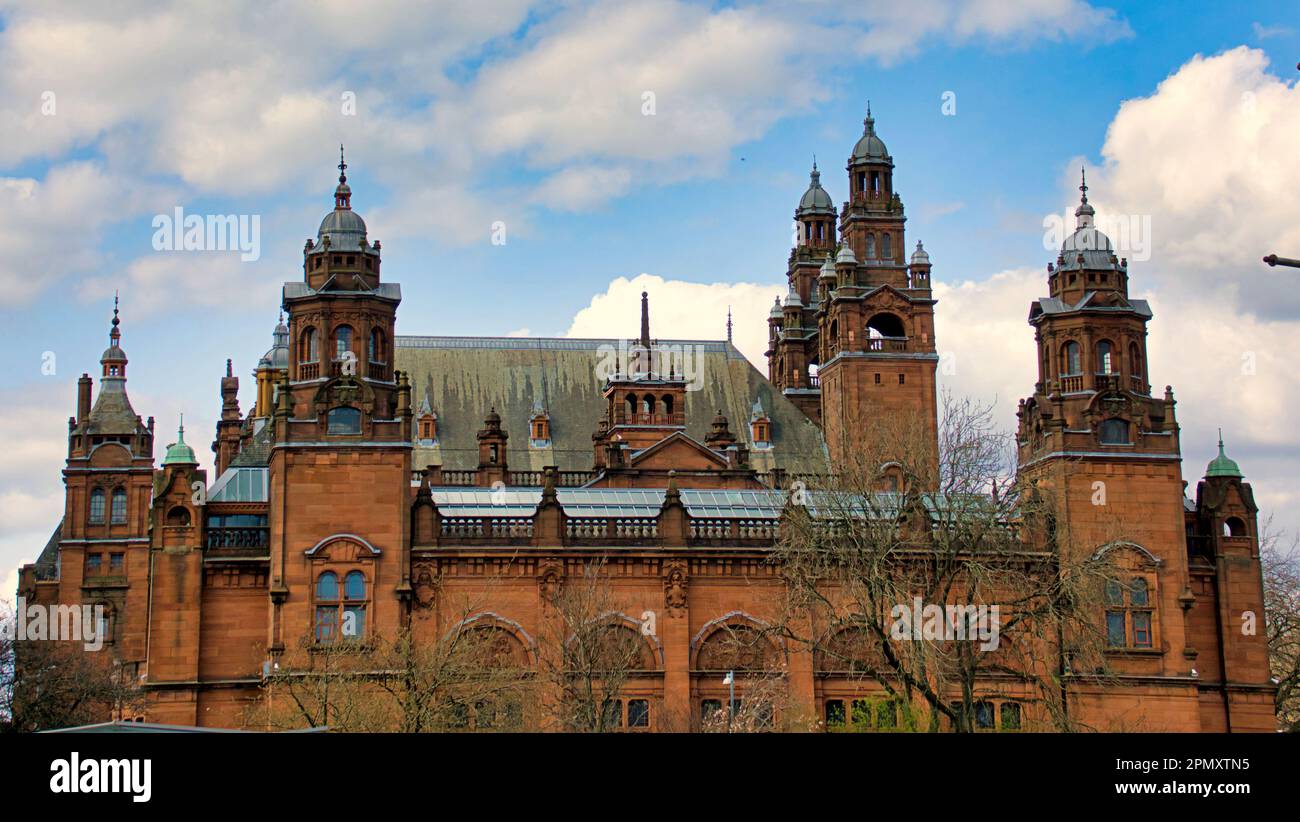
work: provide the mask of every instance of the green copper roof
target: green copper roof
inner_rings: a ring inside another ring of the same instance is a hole
[[[1221,431],[1218,446],[1218,455],[1209,463],[1205,477],[1232,477],[1241,478],[1243,475],[1237,463],[1226,456]]]
[[[196,465],[198,461],[192,448],[183,441],[183,415],[178,432],[178,441],[168,446],[166,454],[162,463],[163,466],[175,464],[187,464]]]

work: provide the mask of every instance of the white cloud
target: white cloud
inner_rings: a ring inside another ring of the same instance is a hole
[[[564,336],[584,338],[635,338],[639,333],[641,292],[648,292],[652,339],[726,340],[727,309],[732,311],[734,345],[766,375],[767,318],[773,297],[784,293],[787,286],[775,284],[735,283],[692,283],[643,273],[632,278],[618,277],[610,282],[605,291],[593,296],[589,305],[578,311]]]
[[[1102,153],[1105,161],[1100,178],[1092,186],[1100,210],[1129,215],[1151,215],[1153,253],[1147,281],[1186,284],[1214,290],[1226,285],[1236,289],[1240,308],[1272,317],[1300,317],[1300,295],[1293,270],[1268,269],[1260,261],[1270,251],[1293,257],[1300,251],[1300,186],[1300,152],[1296,151],[1295,135],[1300,132],[1300,86],[1267,73],[1268,58],[1261,51],[1240,47],[1212,57],[1195,57],[1162,82],[1151,96],[1125,101],[1109,127]]]

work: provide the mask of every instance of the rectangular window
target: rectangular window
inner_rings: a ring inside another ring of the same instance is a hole
[[[842,700],[826,700],[824,709],[826,726],[829,728],[839,727],[843,727],[845,723],[845,708]]]
[[[1127,641],[1124,611],[1112,610],[1106,612],[1107,640],[1108,647],[1121,648],[1127,646]]]
[[[701,702],[701,718],[706,721],[710,720],[717,714],[722,711],[722,701],[715,699],[706,699]]]
[[[627,726],[633,728],[642,728],[649,727],[649,704],[647,700],[633,699],[635,700],[628,700],[627,707]]]
[[[359,640],[365,638],[365,624],[366,610],[364,605],[349,605],[344,608],[343,636],[347,640]]]
[[[89,521],[93,524],[100,524],[104,522],[105,512],[105,497],[102,491],[97,490],[91,494],[90,500]]]
[[[975,724],[977,729],[990,729],[995,727],[994,714],[994,704],[986,701],[975,702]]]
[[[110,573],[115,574],[121,574],[124,570],[124,554],[119,552],[110,554]]]
[[[881,374],[877,373],[874,376],[874,383],[877,385],[881,384]]]
[[[1135,647],[1144,648],[1152,648],[1151,623],[1151,613],[1146,611],[1133,611],[1132,615],[1133,623],[1133,643]]]
[[[879,729],[892,729],[897,727],[897,704],[892,700],[879,703],[876,706],[876,727]]]
[[[338,622],[338,609],[333,606],[324,606],[316,608],[316,620],[315,635],[317,643],[326,643],[333,642],[337,636]]]
[[[852,725],[859,730],[869,729],[872,725],[872,712],[871,703],[864,699],[857,699],[852,701],[851,712]]]
[[[602,712],[603,718],[602,725],[606,728],[615,728],[622,727],[622,700],[607,700],[602,707]]]
[[[102,554],[95,553],[86,555],[86,573],[89,575],[95,575],[101,573],[102,569]]]
[[[905,385],[905,375],[901,373],[898,376],[898,385]]]
[[[1008,702],[1001,705],[1001,724],[1000,726],[1003,731],[1017,731],[1021,729],[1021,706],[1017,703]]]

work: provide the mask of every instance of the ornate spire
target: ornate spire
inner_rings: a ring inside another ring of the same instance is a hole
[[[1081,203],[1086,204],[1087,202],[1087,193],[1088,187],[1086,184],[1086,168],[1081,165],[1081,184],[1079,188],[1081,192]]]
[[[874,119],[871,112],[870,102],[868,99],[867,106],[867,113],[864,122],[864,134],[874,134]]]
[[[733,328],[731,307],[728,305],[726,326],[727,332],[727,342],[730,343],[733,341]]]
[[[120,337],[119,300],[118,293],[115,289],[113,317],[111,324],[110,339],[112,347],[119,347]]]
[[[336,210],[350,210],[350,188],[347,183],[346,172],[347,165],[344,158],[344,146],[340,142],[340,162],[338,166],[340,172],[338,185],[335,192],[336,202]]]

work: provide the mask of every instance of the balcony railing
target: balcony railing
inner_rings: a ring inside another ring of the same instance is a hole
[[[616,542],[625,544],[652,543],[658,540],[658,519],[654,517],[583,517],[565,519],[565,544],[600,544]]]
[[[208,528],[206,536],[206,547],[210,549],[233,548],[245,549],[250,548],[267,548],[269,544],[269,528],[254,526]]]
[[[440,535],[444,541],[465,543],[488,542],[511,544],[526,544],[532,541],[533,533],[533,519],[529,517],[448,517],[441,520]]]
[[[1063,375],[1060,377],[1061,389],[1063,393],[1079,392],[1083,391],[1083,374],[1075,375]]]
[[[770,544],[779,534],[778,520],[766,519],[700,518],[691,518],[689,531],[690,545],[708,545],[729,544],[742,545],[756,543]]]
[[[908,351],[908,337],[893,337],[881,336],[879,337],[868,337],[866,341],[866,351],[871,352],[898,353]]]

